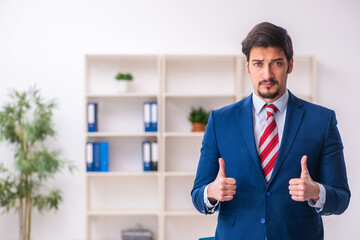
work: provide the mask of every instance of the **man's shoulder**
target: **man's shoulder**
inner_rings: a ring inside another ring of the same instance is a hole
[[[316,125],[317,124],[323,125],[327,123],[333,117],[335,117],[335,112],[331,109],[308,101],[298,98],[294,96],[293,100],[292,98],[292,103],[300,109],[304,114],[304,118],[307,119],[312,122],[312,124]]]
[[[334,112],[333,110],[321,105],[316,104],[303,99],[297,97],[292,94],[291,94],[289,100],[293,102],[294,104],[303,109],[306,111],[309,111],[320,114],[326,114],[326,115],[331,113]]]

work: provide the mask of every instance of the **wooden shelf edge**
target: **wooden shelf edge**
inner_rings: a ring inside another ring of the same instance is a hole
[[[151,98],[155,98],[159,97],[159,95],[154,93],[138,93],[134,92],[134,93],[115,94],[86,94],[86,97],[89,98],[144,98],[148,97]]]
[[[187,171],[168,171],[163,174],[167,177],[195,177],[196,173],[197,172]]]
[[[159,172],[150,172],[132,171],[123,172],[121,171],[111,171],[107,172],[86,172],[86,176],[89,177],[133,177],[157,177],[159,176]]]
[[[140,210],[136,209],[138,210],[88,210],[87,213],[88,216],[143,216],[147,216],[151,215],[156,216],[160,214],[161,213],[157,210]]]
[[[157,60],[159,56],[158,54],[123,54],[105,53],[89,53],[85,54],[85,56],[86,59],[91,61],[92,60],[122,60],[133,59],[138,60],[136,59],[143,60]]]
[[[169,210],[165,211],[165,216],[204,216],[206,215],[202,214],[199,212],[195,210]],[[212,215],[215,216],[219,215],[218,214],[218,212],[216,212]]]
[[[166,137],[202,137],[204,136],[204,132],[165,132],[164,135]]]
[[[225,60],[232,59],[237,57],[241,57],[241,55],[225,54],[199,54],[201,55],[195,54],[167,54],[165,55],[164,56],[165,60],[169,61],[174,61],[193,60]]]
[[[87,132],[86,135],[88,138],[95,137],[159,137],[160,134],[157,132]]]
[[[237,96],[234,94],[229,93],[223,94],[214,94],[210,93],[206,94],[200,94],[192,93],[194,94],[178,93],[166,93],[163,95],[167,98],[234,98]]]

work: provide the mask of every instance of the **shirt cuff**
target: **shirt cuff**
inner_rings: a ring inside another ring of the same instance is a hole
[[[206,207],[207,213],[210,213],[211,214],[215,212],[215,210],[219,203],[219,201],[217,201],[215,205],[212,205],[209,200],[208,198],[207,191],[210,184],[209,184],[205,187],[204,192],[204,202]]]
[[[309,206],[314,207],[316,211],[316,212],[320,213],[322,211],[325,204],[326,198],[326,190],[324,186],[322,184],[318,183],[319,187],[319,198],[317,202],[315,202],[311,199],[308,200],[308,202]]]

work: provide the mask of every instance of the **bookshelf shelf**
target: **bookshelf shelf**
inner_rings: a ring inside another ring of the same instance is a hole
[[[114,209],[112,210],[91,210],[87,211],[87,215],[90,216],[135,216],[133,215],[140,216],[158,216],[159,213],[158,210],[149,210],[143,209],[145,210],[118,210]]]
[[[167,171],[169,172],[165,172],[165,177],[183,177],[181,176],[188,177],[194,177],[195,179],[196,172],[194,171]]]
[[[178,93],[165,93],[165,97],[168,98],[234,98],[237,96],[234,94],[196,94]]]
[[[155,98],[159,96],[155,93],[154,94],[148,93],[139,93],[133,92],[135,93],[130,93],[112,94],[89,94],[85,97],[90,98],[126,98]]]
[[[156,132],[90,132],[86,134],[88,138],[97,137],[159,137],[159,134]]]
[[[205,236],[213,236],[215,231],[217,215],[205,216],[197,212],[192,205],[190,193],[195,177],[204,132],[191,132],[191,123],[187,120],[192,107],[201,107],[209,111],[231,104],[248,96],[252,91],[252,83],[246,72],[244,57],[236,55],[132,55],[99,54],[85,56],[85,102],[98,102],[98,131],[89,133],[86,130],[84,144],[89,141],[109,141],[109,172],[85,172],[86,210],[86,240],[95,239],[117,239],[122,230],[131,228],[139,223],[153,232],[156,240],[198,239]],[[289,75],[289,89],[297,96],[310,101],[316,101],[316,68],[314,56],[296,56],[293,73]],[[141,142],[149,140],[158,142],[159,150],[158,172],[143,172]],[[149,101],[158,103],[158,132],[144,132],[142,111],[143,103]],[[117,72],[131,72],[134,78],[127,93],[118,93],[114,77]]]
[[[194,216],[199,216],[199,213],[195,210],[168,210],[167,212],[166,210],[165,216],[191,216],[189,217]],[[217,217],[218,213],[216,213],[213,215]]]
[[[108,172],[87,172],[86,175],[88,177],[93,177],[91,178],[97,177],[101,177],[99,178],[106,177],[158,177],[160,173],[156,172],[152,172],[134,171],[110,171]]]
[[[166,137],[203,137],[204,133],[205,132],[165,132],[164,135]]]

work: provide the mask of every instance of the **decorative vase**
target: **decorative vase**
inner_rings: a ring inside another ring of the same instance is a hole
[[[126,80],[119,80],[118,83],[118,92],[120,93],[124,93],[128,91],[128,81]]]
[[[206,124],[200,123],[192,123],[192,132],[204,132],[206,128]]]

